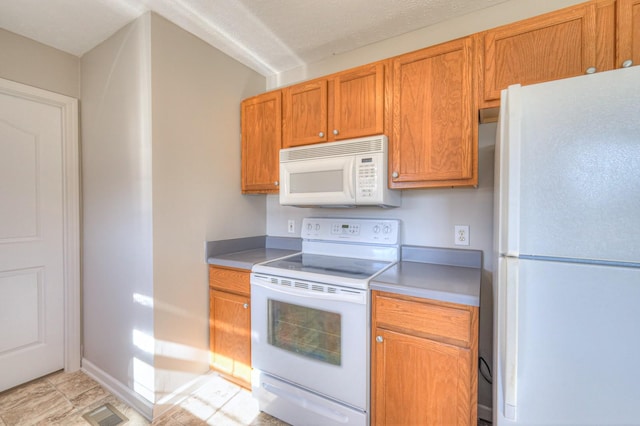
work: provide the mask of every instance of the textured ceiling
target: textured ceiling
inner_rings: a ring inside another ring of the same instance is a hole
[[[285,71],[370,44],[500,3],[507,0],[0,0],[0,27],[78,56],[90,50],[126,24],[147,11],[152,10],[264,75],[270,75]]]

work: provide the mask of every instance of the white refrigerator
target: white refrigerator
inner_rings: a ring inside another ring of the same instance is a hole
[[[515,85],[503,91],[496,143],[494,210],[494,388],[493,425],[640,425],[640,66],[523,87]]]

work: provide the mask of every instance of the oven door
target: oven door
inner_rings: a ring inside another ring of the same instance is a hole
[[[251,280],[252,368],[349,405],[368,412],[368,338],[369,332],[368,309],[368,291],[252,273]]]

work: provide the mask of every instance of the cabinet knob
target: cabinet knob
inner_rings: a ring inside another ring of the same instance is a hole
[[[587,73],[585,74],[592,74],[596,72],[597,71],[596,67],[592,67],[594,66],[587,68],[585,72]]]
[[[322,138],[323,136],[324,138],[324,133],[322,132],[320,132],[319,131],[318,136]]]
[[[383,337],[379,335],[376,338],[376,342],[381,343],[384,341]]]
[[[244,309],[248,309],[249,305],[248,303],[244,303],[243,306]]]
[[[279,186],[279,181],[275,181],[274,184],[275,186]]]
[[[628,59],[623,62],[622,62],[621,66],[624,68],[627,68],[632,66],[633,64],[633,60],[629,59]]]
[[[339,133],[340,132],[336,129],[334,129],[333,132],[334,135],[338,135]]]
[[[392,178],[398,178],[399,174],[397,171],[394,171],[392,174]]]

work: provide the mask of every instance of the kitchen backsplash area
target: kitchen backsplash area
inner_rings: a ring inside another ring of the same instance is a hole
[[[401,220],[401,244],[410,245],[482,250],[483,254],[483,267],[480,308],[479,353],[490,366],[492,362],[492,277],[494,157],[496,123],[479,125],[479,179],[477,188],[426,189],[408,190],[402,191],[402,202],[400,207],[387,209],[363,207],[343,209],[313,208],[302,208],[281,206],[277,195],[267,195],[267,235],[283,237],[300,237],[300,228],[303,218],[317,216],[380,218],[392,218]],[[479,388],[478,401],[481,408],[492,406],[491,385],[479,375]],[[469,246],[454,245],[455,225],[469,225]],[[294,220],[294,233],[288,233],[289,220]]]

